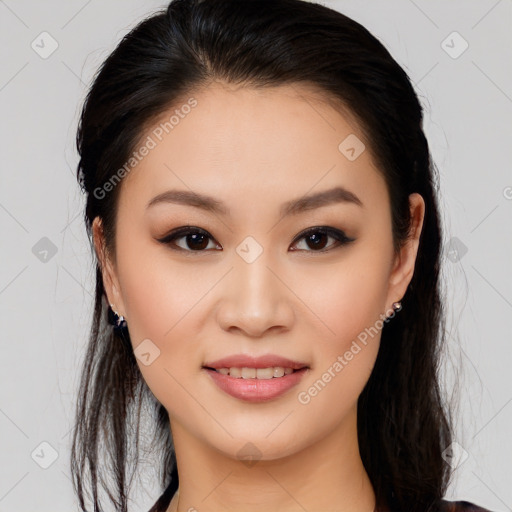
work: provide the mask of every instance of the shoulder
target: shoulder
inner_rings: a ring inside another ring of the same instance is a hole
[[[441,503],[442,504],[441,511],[444,512],[492,512],[487,509],[470,502],[466,501],[452,501],[442,500]]]

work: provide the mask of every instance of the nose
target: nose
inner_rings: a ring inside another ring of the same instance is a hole
[[[236,254],[233,261],[233,268],[222,284],[220,304],[217,309],[217,320],[222,329],[229,331],[239,331],[248,337],[262,337],[269,331],[281,332],[291,329],[295,317],[292,301],[293,294],[287,285],[285,276],[267,256],[266,250],[254,261],[248,262]]]

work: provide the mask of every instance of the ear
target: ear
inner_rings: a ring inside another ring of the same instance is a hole
[[[115,266],[107,252],[104,235],[102,221],[98,215],[93,221],[92,227],[92,231],[95,250],[99,265],[101,270],[106,297],[108,304],[113,304],[114,308],[119,314],[124,316],[125,309],[120,290],[120,288]]]
[[[414,193],[409,196],[409,201],[411,216],[411,225],[408,238],[398,254],[395,258],[391,274],[389,280],[388,299],[386,305],[390,310],[392,302],[400,301],[405,294],[408,286],[413,277],[415,265],[419,244],[419,240],[423,225],[425,210],[425,203],[422,196],[418,193]]]

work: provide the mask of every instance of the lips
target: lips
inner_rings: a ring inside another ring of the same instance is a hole
[[[203,369],[219,389],[235,398],[248,402],[263,402],[279,398],[297,385],[310,370],[309,366],[305,363],[270,354],[257,357],[239,354],[208,362],[203,365]],[[276,373],[273,377],[253,378],[254,373],[266,372],[272,368]],[[229,375],[233,370],[237,370],[236,375]],[[227,369],[229,374],[225,374]]]

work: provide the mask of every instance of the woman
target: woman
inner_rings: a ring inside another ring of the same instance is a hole
[[[217,511],[485,511],[470,503],[443,500],[450,476],[454,449],[450,409],[443,402],[437,374],[444,320],[439,278],[441,234],[434,170],[422,126],[422,109],[406,74],[377,39],[358,23],[322,5],[294,0],[174,0],[165,11],[148,18],[128,34],[104,63],[85,101],[77,137],[79,155],[78,178],[87,198],[84,218],[97,258],[94,322],[82,377],[72,455],[73,480],[83,511],[87,492],[96,510],[102,509],[99,491],[103,489],[117,510],[128,511],[129,469],[134,473],[139,459],[139,425],[147,417],[155,429],[151,446],[159,455],[163,493],[150,512]],[[102,464],[114,475],[114,483],[105,480]]]

